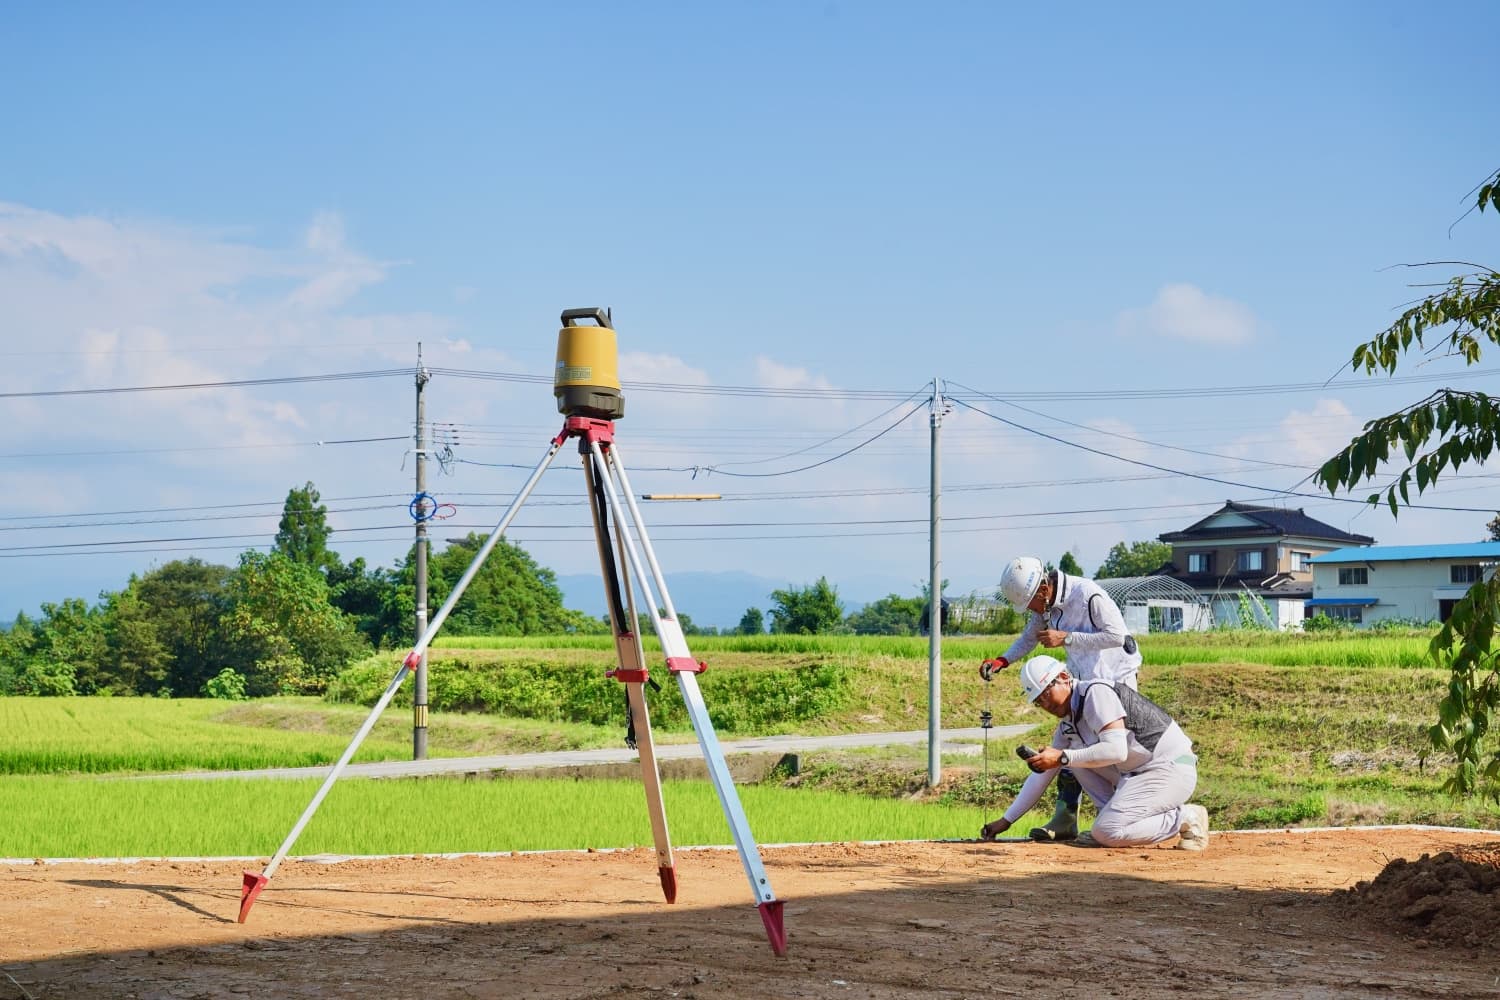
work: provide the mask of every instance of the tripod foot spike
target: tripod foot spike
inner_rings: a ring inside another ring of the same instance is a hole
[[[266,875],[245,871],[243,875],[242,893],[238,919],[241,924],[245,923],[249,912],[254,902],[269,881]]]
[[[776,900],[757,904],[774,954],[778,957],[786,957],[786,937],[783,920],[783,901]]]
[[[674,866],[659,866],[659,876],[666,902],[670,904],[675,902],[677,891],[677,883]]]

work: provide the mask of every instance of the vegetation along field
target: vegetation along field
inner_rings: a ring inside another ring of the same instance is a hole
[[[388,653],[354,664],[332,681],[325,696],[244,700],[129,698],[0,698],[0,814],[14,819],[0,828],[0,856],[268,854],[309,799],[317,782],[140,778],[151,773],[328,764],[341,752],[396,667]],[[1142,689],[1173,712],[1197,743],[1202,763],[1198,795],[1222,827],[1419,822],[1496,828],[1500,810],[1485,798],[1454,799],[1439,790],[1449,761],[1424,758],[1426,733],[1447,680],[1425,657],[1427,636],[1280,636],[1259,632],[1147,637]],[[624,846],[650,842],[639,785],[634,781],[502,778],[490,780],[341,781],[298,846],[298,852],[374,853]],[[711,665],[700,681],[720,736],[924,729],[926,722],[926,641],[915,637],[699,637],[694,651]],[[613,653],[608,637],[450,640],[431,655],[433,756],[619,746],[624,732],[620,686],[603,676]],[[803,754],[797,775],[783,768],[742,793],[758,839],[776,841],[968,837],[1012,797],[1024,775],[1007,741],[990,740],[979,755],[949,753],[940,790],[926,791],[924,747]],[[1021,703],[1009,673],[988,687],[975,676],[978,661],[1007,642],[999,637],[945,641],[944,728],[972,728],[987,706],[998,724],[1034,724],[1036,740],[1048,730],[1044,716]],[[666,794],[678,843],[723,843],[729,836],[706,782],[672,781]],[[358,760],[408,758],[410,713],[392,708],[384,716]],[[663,742],[693,738],[674,684],[652,694],[653,717]]]

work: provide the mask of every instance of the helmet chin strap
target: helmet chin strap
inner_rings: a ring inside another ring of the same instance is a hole
[[[1065,599],[1068,586],[1067,577],[1061,570],[1055,570],[1048,575],[1049,595],[1045,613],[1050,614],[1055,607]]]

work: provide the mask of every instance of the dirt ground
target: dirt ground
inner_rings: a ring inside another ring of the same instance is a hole
[[[1500,997],[1500,842],[1490,835],[1417,830],[1218,834],[1203,855],[1158,848],[1113,851],[1016,843],[920,843],[765,848],[763,853],[773,889],[785,903],[788,955],[774,957],[733,850],[680,851],[676,905],[663,903],[650,851],[483,857],[289,862],[278,871],[242,926],[235,918],[245,863],[38,864],[0,867],[0,1000],[236,998],[767,997],[956,998],[990,996]]]

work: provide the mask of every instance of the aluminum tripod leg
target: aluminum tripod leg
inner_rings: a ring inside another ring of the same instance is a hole
[[[605,523],[606,509],[602,510],[598,502],[602,485],[589,452],[583,451],[583,467],[607,600],[606,605],[615,637],[618,667],[610,673],[625,684],[627,708],[640,760],[641,774],[658,863],[659,877],[667,903],[675,902],[677,887],[675,867],[645,692],[645,683],[648,677],[639,631],[639,621],[632,587],[628,572],[622,577],[619,571],[625,545],[623,525],[617,518],[614,524],[614,548]]]
[[[702,667],[692,657],[629,484],[618,450],[611,441],[608,458],[598,439],[590,437],[589,444],[616,523],[622,522],[627,509],[648,562],[643,562],[627,532],[621,532],[626,559],[648,599],[648,611],[665,653],[669,670],[675,674],[713,784],[730,829],[774,952],[781,957],[786,950],[782,900],[776,900],[695,677]],[[661,599],[661,613],[651,598],[653,581]]]
[[[285,858],[324,799],[401,685],[409,672],[414,669],[440,628],[519,510],[557,454],[567,435],[559,433],[532,473],[412,650],[405,658],[388,686],[345,751],[262,873],[244,872],[238,922],[244,923],[255,900]]]

